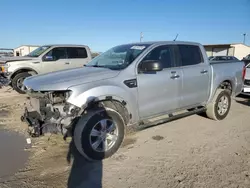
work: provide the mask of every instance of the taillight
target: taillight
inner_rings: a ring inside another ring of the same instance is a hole
[[[242,73],[242,79],[244,80],[245,79],[246,71],[246,67],[244,65]]]

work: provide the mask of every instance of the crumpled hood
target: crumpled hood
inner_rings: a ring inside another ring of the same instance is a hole
[[[0,63],[2,63],[2,64],[7,62],[22,61],[26,61],[36,59],[36,58],[25,56],[16,56],[12,57],[1,57],[0,59]]]
[[[105,79],[112,78],[118,75],[120,71],[107,69],[108,68],[92,67],[84,67],[82,68],[77,68],[60,71],[39,75],[29,77],[24,80],[24,85],[29,88],[33,89],[35,91],[49,91],[62,90],[66,90],[70,87],[76,85],[84,84],[90,82],[92,82]]]

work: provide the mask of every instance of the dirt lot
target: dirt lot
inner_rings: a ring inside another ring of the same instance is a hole
[[[114,188],[117,187],[128,188],[143,187],[156,187],[160,188],[173,187],[214,187],[212,188],[222,187],[231,188],[242,187],[250,188],[250,104],[246,98],[237,98],[232,105],[232,109],[227,119],[220,122],[216,122],[197,115],[195,115],[172,122],[138,132],[129,134],[122,147],[114,156],[101,162],[89,163],[84,160],[79,156],[70,140],[65,143],[60,135],[54,135],[36,139],[32,139],[32,147],[28,149],[30,153],[29,161],[24,169],[20,169],[15,175],[11,176],[4,180],[0,179],[0,188],[11,187],[11,188],[20,187],[24,188],[45,187],[94,187]],[[25,134],[25,124],[21,123],[19,119],[24,104],[26,100],[25,96],[21,96],[12,91],[9,91],[5,88],[0,91],[0,109],[5,111],[7,115],[0,117],[0,126],[10,130],[14,130]]]

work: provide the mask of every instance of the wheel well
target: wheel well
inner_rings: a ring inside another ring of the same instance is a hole
[[[11,79],[13,79],[17,74],[25,72],[35,72],[33,73],[37,74],[37,72],[31,69],[21,69],[17,71],[11,75]]]
[[[220,84],[218,88],[223,89],[230,91],[231,94],[232,92],[232,85],[231,81],[227,80],[224,81]]]
[[[122,116],[124,120],[126,125],[128,124],[130,119],[130,115],[127,108],[126,107],[125,103],[121,102],[117,100],[104,100],[100,101],[96,101],[88,104],[88,106],[86,110],[91,108],[92,109],[96,107],[108,107],[115,110],[116,111]]]

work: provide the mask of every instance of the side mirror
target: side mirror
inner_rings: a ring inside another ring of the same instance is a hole
[[[53,59],[54,61],[53,56],[46,55],[43,60],[46,61],[53,61]]]
[[[146,72],[159,71],[163,70],[163,68],[161,62],[156,60],[146,60],[142,62],[141,67],[140,66],[141,71]]]

